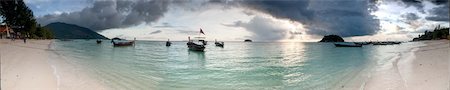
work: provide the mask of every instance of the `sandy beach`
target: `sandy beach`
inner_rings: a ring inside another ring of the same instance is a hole
[[[53,73],[53,70],[48,62],[49,58],[49,54],[46,50],[49,46],[51,40],[29,40],[26,44],[21,40],[12,41],[10,40],[2,39],[0,43],[1,70],[1,88],[4,90],[53,90],[57,90],[57,81]]]
[[[400,53],[399,57],[393,58],[392,64],[386,65],[386,68],[380,68],[374,71],[372,75],[369,76],[369,80],[365,84],[363,89],[366,90],[449,90],[449,72],[449,40],[436,40],[434,41],[421,41],[427,45],[423,46],[419,46],[416,48],[414,48],[408,52],[404,52]]]
[[[425,41],[426,46],[420,48],[414,53],[415,57],[412,61],[399,62],[399,70],[401,74],[405,81],[404,85],[406,86],[406,90],[449,90],[450,83],[449,72],[450,74],[449,63],[450,58],[449,55],[449,40],[441,40],[437,41]]]
[[[27,40],[27,43],[24,43],[23,40],[19,40],[13,41],[4,39],[0,39],[1,78],[1,89],[4,90],[68,90],[91,89],[100,90],[105,88],[99,82],[86,75],[81,69],[81,67],[67,62],[68,59],[60,56],[54,52],[50,49],[52,40]]]

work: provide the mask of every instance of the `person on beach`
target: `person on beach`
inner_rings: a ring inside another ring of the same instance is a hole
[[[11,41],[15,41],[16,36],[13,32],[11,35],[11,38],[12,36]]]
[[[25,44],[26,42],[26,37],[23,38],[24,42]]]

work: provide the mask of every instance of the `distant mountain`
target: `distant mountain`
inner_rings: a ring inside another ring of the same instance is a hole
[[[344,42],[343,38],[337,35],[326,35],[328,36],[324,36],[321,41],[318,42]]]
[[[108,38],[95,32],[94,31],[87,28],[71,24],[64,23],[60,22],[54,22],[56,23],[51,23],[45,26],[47,28],[51,30],[54,36],[54,38],[59,39],[108,39]]]

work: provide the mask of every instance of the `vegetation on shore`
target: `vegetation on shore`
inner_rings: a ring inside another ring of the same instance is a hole
[[[1,19],[3,24],[4,23],[10,27],[17,33],[17,32],[21,33],[20,37],[26,37],[36,39],[49,39],[53,38],[52,32],[48,29],[43,27],[39,24],[37,23],[32,11],[27,7],[23,0],[3,0],[1,1],[0,2],[0,15],[2,19]]]
[[[450,35],[449,37],[449,28],[447,27],[441,27],[440,26],[436,27],[433,31],[425,31],[423,35],[419,35],[418,37],[413,39],[413,41],[431,40],[447,39],[449,39]]]

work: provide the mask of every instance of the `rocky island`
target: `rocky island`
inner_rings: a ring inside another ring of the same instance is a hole
[[[325,36],[322,38],[323,39],[318,42],[344,42],[343,38],[337,35],[326,35],[328,36]]]

